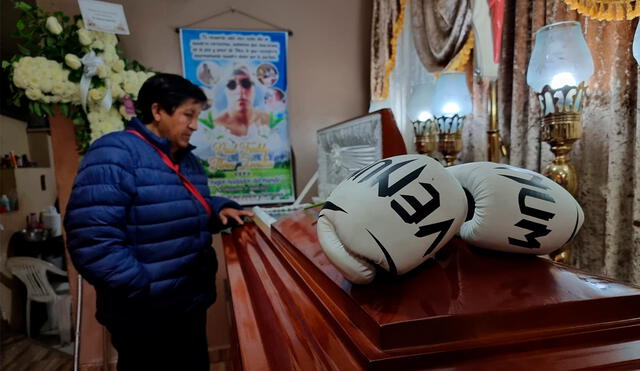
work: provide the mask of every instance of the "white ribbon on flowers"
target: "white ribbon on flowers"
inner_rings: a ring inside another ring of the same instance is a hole
[[[80,83],[81,101],[83,109],[86,113],[86,103],[92,77],[96,75],[98,67],[104,64],[104,60],[96,55],[94,51],[91,51],[83,56],[81,60],[84,68]],[[111,108],[112,98],[111,90],[108,82],[105,86],[106,90],[105,95],[100,105],[107,110]]]
[[[106,91],[105,92],[105,96],[102,101],[101,105],[104,109],[108,111],[111,108],[112,104],[112,94],[109,80],[106,80],[105,87]]]

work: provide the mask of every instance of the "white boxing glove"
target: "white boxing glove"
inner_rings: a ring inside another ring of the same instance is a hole
[[[337,186],[330,195],[320,213],[317,225],[318,239],[328,258],[349,281],[360,284],[371,282],[376,275],[376,265],[393,274],[404,274],[428,259],[456,234],[467,213],[467,203],[464,192],[458,182],[435,159],[422,155],[402,155],[381,160],[358,171]]]
[[[568,191],[552,180],[535,172],[502,164],[487,162],[475,162],[448,167],[447,171],[454,176],[465,190],[469,201],[469,214],[460,231],[460,236],[469,243],[482,248],[518,253],[544,255],[559,249],[575,236],[583,223],[584,215],[581,207]]]

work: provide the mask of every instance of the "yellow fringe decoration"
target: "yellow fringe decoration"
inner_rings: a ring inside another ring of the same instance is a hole
[[[389,82],[390,76],[395,66],[397,54],[396,52],[397,48],[397,44],[398,38],[403,28],[405,15],[406,4],[406,0],[400,0],[400,8],[399,15],[397,20],[394,24],[392,30],[393,36],[390,42],[391,46],[391,54],[389,59],[385,64],[385,74],[383,82],[383,89],[380,100],[384,100],[388,98],[389,90]]]
[[[590,18],[598,20],[630,20],[640,16],[640,0],[564,0],[570,8]]]
[[[466,65],[469,61],[474,44],[474,35],[473,30],[470,30],[469,36],[465,44],[455,57],[453,58],[445,68],[444,71],[465,71]]]

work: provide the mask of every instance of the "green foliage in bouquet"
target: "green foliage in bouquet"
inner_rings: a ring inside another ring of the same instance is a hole
[[[27,105],[29,110],[37,116],[53,115],[56,105],[62,114],[70,118],[76,126],[76,136],[79,152],[84,153],[92,141],[109,132],[122,129],[126,120],[135,114],[133,103],[143,82],[153,74],[136,61],[129,62],[116,47],[118,40],[114,34],[91,31],[85,28],[80,16],[76,16],[72,19],[61,12],[50,13],[21,1],[14,1],[15,8],[21,11],[13,37],[19,39],[19,52],[9,60],[2,61],[2,68],[7,70],[9,78],[12,83],[9,103],[18,106]],[[86,106],[82,107],[81,81],[84,76],[86,83]]]

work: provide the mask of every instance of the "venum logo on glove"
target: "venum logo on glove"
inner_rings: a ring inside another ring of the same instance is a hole
[[[329,197],[318,221],[318,237],[323,249],[333,264],[351,281],[357,283],[371,282],[375,275],[375,265],[395,274],[406,273],[430,257],[454,235],[462,223],[467,210],[464,192],[458,183],[437,161],[423,155],[404,155],[381,160],[358,171],[338,186]]]
[[[470,197],[469,204],[474,206],[471,218],[462,225],[460,236],[467,241],[477,246],[489,249],[512,252],[541,255],[550,253],[560,248],[575,236],[583,222],[584,216],[581,208],[575,199],[563,188],[552,180],[532,171],[488,162],[478,162],[454,166],[447,169],[460,183]]]
[[[554,199],[549,193],[545,193],[526,187],[521,187],[518,196],[518,203],[519,209],[522,215],[541,220],[548,221],[554,217],[555,213],[550,211],[546,211],[540,207],[527,206],[526,198],[530,197],[549,202],[555,203]],[[545,236],[551,232],[547,225],[533,221],[529,219],[522,219],[515,224],[515,226],[532,231],[525,235],[526,240],[522,240],[508,236],[508,240],[510,244],[527,248],[540,248],[540,243],[537,238]],[[531,175],[529,179],[522,178],[507,174],[498,174],[504,177],[533,188],[537,188],[543,190],[549,190],[549,187],[544,184],[542,176],[538,175]],[[505,167],[496,167],[495,170],[510,170]],[[570,240],[575,232],[575,228],[570,238]],[[513,169],[509,172],[513,173]]]
[[[416,160],[413,159],[393,164],[393,160],[385,159],[371,165],[355,173],[350,179],[359,183],[364,183],[377,174],[379,174],[367,184],[372,187],[378,186],[378,197],[392,197],[399,191],[416,179],[422,172],[427,165],[424,165],[416,169],[405,175],[389,188],[389,178],[390,174]],[[399,195],[414,209],[414,214],[409,214],[403,206],[395,199],[390,202],[390,206],[402,219],[406,223],[418,224],[440,207],[440,194],[431,184],[418,182],[431,197],[427,203],[423,204],[414,196],[410,194],[403,194]],[[418,230],[415,234],[416,237],[423,237],[438,232],[438,235],[425,252],[423,256],[425,256],[432,252],[434,248],[442,239],[449,230],[454,218],[436,223],[420,226]],[[357,179],[372,168],[375,168],[362,179]],[[381,173],[380,173],[383,169],[387,169]]]

